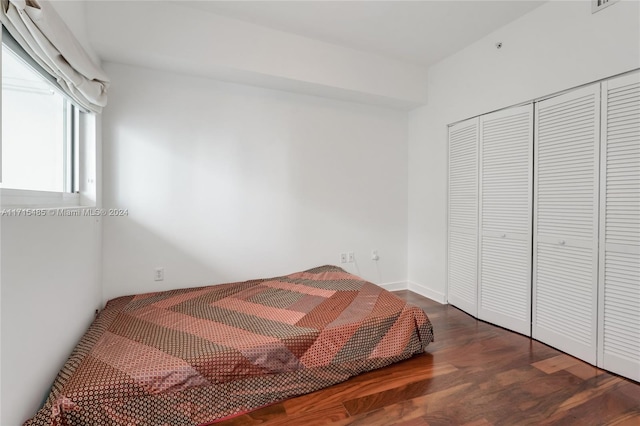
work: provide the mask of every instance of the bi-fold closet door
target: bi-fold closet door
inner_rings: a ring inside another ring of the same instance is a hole
[[[479,119],[473,118],[450,127],[449,131],[448,210],[448,251],[447,255],[448,263],[448,302],[473,315],[477,316],[477,275],[478,241],[478,141]]]
[[[450,128],[448,301],[473,316],[532,337],[586,361],[640,382],[640,72],[635,72],[571,91],[535,103],[534,114],[531,105],[507,109],[465,121]]]
[[[601,199],[600,210],[599,292],[598,366],[640,382],[640,72],[605,81],[602,85],[601,175],[600,182]]]
[[[599,83],[536,103],[534,192],[533,285],[533,316],[532,337],[593,364],[596,363],[597,326],[599,167],[600,108],[600,85]]]
[[[640,72],[608,80],[540,102],[536,106],[534,252],[533,288],[534,292],[533,337],[588,362],[640,382]]]
[[[448,257],[448,302],[479,318],[526,335],[530,335],[531,254],[532,146],[533,106],[530,104],[503,110],[459,123],[449,128],[449,224]]]
[[[479,223],[478,318],[526,335],[531,335],[531,267],[532,205],[533,103],[523,106],[510,108],[480,117],[480,172]]]

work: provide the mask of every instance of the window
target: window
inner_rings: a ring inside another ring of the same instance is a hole
[[[74,131],[77,112],[73,104],[54,87],[45,77],[30,66],[17,54],[3,44],[2,49],[2,188],[22,190],[74,193],[77,189],[75,167],[77,154]]]

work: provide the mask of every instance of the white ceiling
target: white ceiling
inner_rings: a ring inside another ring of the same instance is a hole
[[[529,12],[542,4],[544,0],[479,1],[311,1],[202,1],[176,0],[182,5],[327,42],[357,49],[427,66],[431,65],[452,54],[506,24]]]

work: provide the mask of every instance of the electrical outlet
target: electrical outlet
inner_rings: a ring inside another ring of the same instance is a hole
[[[374,261],[378,261],[379,259],[380,258],[378,254],[378,250],[374,249],[371,253],[371,259]]]
[[[347,253],[340,253],[340,262],[343,263],[347,263]]]
[[[157,281],[163,281],[164,279],[164,269],[163,267],[159,267],[154,270],[154,280]]]
[[[354,252],[349,252],[347,253],[348,255],[348,262],[351,263],[355,262],[355,259]]]

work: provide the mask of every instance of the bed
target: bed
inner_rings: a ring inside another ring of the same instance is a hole
[[[127,296],[109,301],[82,338],[55,380],[44,406],[24,425],[205,425],[295,396],[311,392],[343,381],[352,376],[406,359],[423,351],[433,339],[432,325],[424,312],[385,290],[335,266],[324,266],[280,277],[236,283]]]

